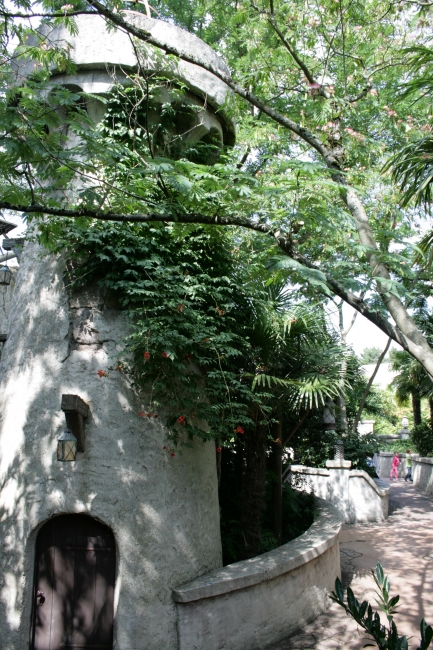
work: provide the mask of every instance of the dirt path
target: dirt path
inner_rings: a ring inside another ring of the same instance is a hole
[[[400,594],[400,608],[395,620],[400,634],[410,635],[409,648],[417,648],[419,639],[419,621],[424,617],[428,623],[433,624],[433,500],[415,491],[412,485],[401,480],[392,483],[390,497],[390,516],[384,524],[343,525],[340,548],[343,585],[351,586],[358,600],[366,598],[374,605],[374,584],[370,571],[380,561],[391,582],[391,595]],[[367,641],[365,633],[333,602],[328,610],[300,632],[273,646],[271,650],[360,650]]]

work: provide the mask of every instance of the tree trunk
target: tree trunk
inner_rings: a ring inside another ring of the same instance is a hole
[[[421,400],[413,395],[412,393],[412,403],[414,422],[414,426],[421,424]]]
[[[354,433],[356,433],[361,417],[365,404],[367,398],[371,389],[371,387],[379,369],[382,362],[389,349],[392,340],[390,337],[384,349],[380,355],[377,362],[373,372],[364,390],[357,413],[355,419],[354,423],[353,428]]]
[[[273,489],[273,529],[274,535],[277,541],[278,545],[282,545],[282,458],[283,454],[282,437],[282,418],[281,409],[279,409],[278,420],[274,427],[274,431],[275,439],[272,444],[271,463],[271,467],[274,474]]]
[[[417,359],[433,379],[433,351],[426,338],[419,329],[401,300],[395,295],[389,292],[387,285],[391,277],[387,267],[380,261],[378,248],[364,205],[353,188],[348,186],[340,173],[334,175],[334,180],[341,183],[344,202],[353,216],[360,241],[366,248],[366,256],[377,282],[378,291],[385,306],[395,322],[399,331],[404,335],[407,345],[407,349],[413,357]]]
[[[433,426],[433,399],[431,398],[430,397],[429,402],[430,416],[431,426]]]
[[[245,544],[243,558],[247,559],[255,556],[260,553],[262,514],[265,508],[266,466],[266,451],[265,446],[267,435],[267,427],[257,424],[254,430],[246,431],[245,436],[245,466],[243,475],[241,495],[241,525]]]

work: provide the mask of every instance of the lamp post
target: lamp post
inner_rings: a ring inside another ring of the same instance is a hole
[[[323,426],[325,431],[335,431],[336,427],[335,422],[335,404],[329,396],[326,400],[324,409],[323,414]],[[334,460],[344,460],[344,442],[340,439],[336,441],[334,451]]]
[[[324,430],[335,430],[335,405],[331,398],[327,397],[325,403],[323,414],[323,426]]]

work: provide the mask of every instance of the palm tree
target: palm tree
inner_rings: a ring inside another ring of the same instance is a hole
[[[430,377],[418,361],[417,361],[405,351],[391,351],[391,368],[399,373],[393,380],[391,384],[396,390],[396,398],[399,403],[404,404],[411,400],[414,420],[414,427],[421,423],[421,400],[424,396],[429,399],[431,413],[433,409],[433,385]]]
[[[261,515],[263,510],[266,473],[266,458],[267,440],[271,439],[271,465],[276,480],[273,487],[274,531],[276,540],[280,545],[282,536],[282,460],[284,449],[292,436],[313,407],[324,405],[326,397],[338,396],[342,387],[342,379],[346,350],[328,334],[322,309],[309,305],[290,306],[290,295],[283,282],[276,282],[267,287],[267,299],[254,306],[255,315],[250,337],[252,347],[249,370],[244,376],[252,381],[253,388],[266,394],[267,412],[252,404],[251,418],[255,423],[254,428],[246,432],[246,460],[242,491],[242,528],[247,548],[246,555],[251,557],[259,552],[261,525]],[[298,413],[298,425],[287,431],[284,418],[289,414]]]

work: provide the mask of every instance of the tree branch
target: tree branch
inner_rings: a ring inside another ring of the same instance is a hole
[[[82,10],[80,11],[71,11],[48,13],[32,13],[28,14],[22,13],[14,13],[10,12],[0,11],[0,17],[6,18],[34,18],[38,17],[43,18],[63,18],[71,16],[84,15],[98,15],[94,10]]]
[[[75,219],[85,217],[99,220],[126,223],[144,223],[155,222],[197,224],[217,226],[239,226],[272,237],[280,249],[284,254],[307,268],[320,271],[318,267],[294,249],[289,238],[281,233],[279,229],[258,221],[233,215],[226,216],[212,215],[205,215],[196,213],[182,214],[147,213],[135,214],[122,214],[89,209],[85,208],[73,210],[39,205],[24,205],[14,204],[10,202],[0,201],[0,209],[10,210],[27,214],[48,215]],[[406,350],[409,350],[408,343],[402,333],[388,321],[380,312],[372,311],[368,304],[338,283],[329,273],[321,271],[324,275],[329,288],[332,293],[336,294]]]
[[[203,61],[198,57],[192,54],[187,54],[170,44],[164,43],[153,37],[151,33],[144,29],[136,27],[123,18],[122,15],[109,10],[97,0],[84,0],[93,7],[103,16],[116,25],[137,38],[162,50],[167,54],[173,55],[182,60],[193,64],[206,70],[222,81],[238,95],[257,108],[273,120],[296,134],[319,153],[323,157],[330,168],[339,168],[338,162],[331,150],[327,147],[309,130],[280,113],[258,98],[253,93],[234,81],[230,75],[210,63]]]
[[[317,82],[307,66],[305,64],[299,56],[295,49],[290,45],[277,25],[273,16],[271,14],[268,18],[270,24],[280,39],[282,43],[294,60],[298,66],[302,71],[310,84],[316,84]],[[325,89],[321,84],[318,85],[320,86],[317,90],[317,94],[321,95],[327,99],[330,99],[331,96]]]
[[[391,342],[391,338],[389,338],[386,345],[384,349],[379,357],[373,372],[367,384],[363,393],[357,413],[355,418],[353,430],[356,434],[357,429],[365,404],[367,398],[374,380],[376,376],[380,366],[390,346]]]

